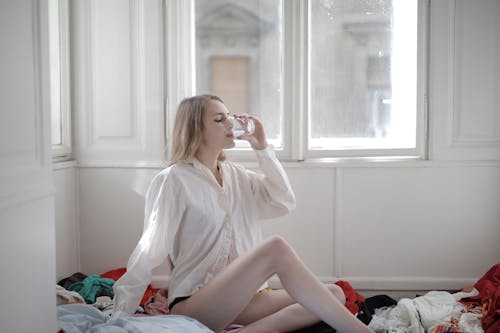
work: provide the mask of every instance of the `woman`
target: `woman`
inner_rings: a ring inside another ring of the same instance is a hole
[[[285,214],[295,207],[295,198],[286,174],[267,143],[262,124],[258,119],[245,115],[238,116],[251,118],[255,125],[254,133],[239,137],[248,141],[255,152],[261,172],[257,173],[225,160],[223,150],[235,146],[231,125],[227,120],[229,112],[220,98],[209,94],[185,99],[179,104],[174,127],[171,165],[154,177],[146,197],[144,232],[127,265],[127,272],[115,285],[115,300],[114,317],[134,312],[152,276],[152,269],[168,258],[171,267],[171,279],[169,283],[169,306],[171,313],[195,318],[217,332],[233,323],[244,325],[240,332],[285,332],[313,324],[321,319],[342,332],[372,332],[363,323],[355,318],[343,305],[345,300],[342,291],[335,285],[325,286],[310,272],[287,243],[280,237],[272,237],[262,242],[258,220],[277,217]],[[274,273],[278,275],[284,289],[265,292],[257,292]]]

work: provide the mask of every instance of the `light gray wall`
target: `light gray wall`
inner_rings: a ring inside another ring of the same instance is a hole
[[[74,162],[67,162],[65,163],[57,163],[53,171],[56,190],[55,199],[55,221],[56,241],[55,245],[56,253],[56,277],[58,281],[80,270],[80,239],[78,219],[78,183],[77,170]]]
[[[25,333],[40,332],[56,332],[55,263],[54,192],[50,151],[50,125],[48,40],[47,1],[18,0],[0,2],[0,194],[0,265],[1,269],[0,300],[0,331]]]
[[[475,2],[444,0],[431,2],[429,60],[429,159],[418,161],[339,162],[329,163],[285,162],[285,167],[297,195],[297,209],[287,217],[264,224],[265,235],[277,233],[288,239],[308,265],[324,280],[342,278],[350,281],[357,289],[376,290],[455,289],[470,284],[500,259],[500,127],[500,80],[500,41],[495,37],[500,31],[498,16],[500,2],[489,0]],[[141,8],[121,6],[122,2],[95,2],[77,2],[73,9],[74,74],[73,78],[78,191],[77,212],[64,228],[79,234],[79,255],[74,258],[84,273],[98,273],[124,266],[141,233],[144,194],[151,177],[163,167],[163,127],[162,42],[161,1],[130,3]],[[98,92],[109,75],[120,75],[111,88],[112,97]],[[118,30],[130,37],[118,40],[107,50],[103,41]],[[63,268],[58,266],[58,274],[73,268],[68,257]],[[104,70],[110,62],[104,55],[116,54],[111,69]],[[58,187],[73,186],[74,176],[67,174],[69,184],[57,183]],[[118,104],[111,103],[121,94],[127,97]],[[72,243],[69,252],[59,248],[57,253],[75,253]],[[161,280],[163,272],[161,268],[156,271],[155,278]],[[146,52],[138,52],[134,45],[141,45]]]

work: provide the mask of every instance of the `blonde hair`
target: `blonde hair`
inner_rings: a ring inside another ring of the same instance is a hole
[[[205,95],[192,96],[181,101],[178,107],[174,123],[172,144],[170,165],[180,162],[190,162],[194,159],[202,141],[202,136],[204,128],[203,123],[203,117],[209,101],[215,100],[223,103],[222,99],[217,96],[205,94]],[[225,155],[222,151],[218,157],[219,162],[226,159]]]

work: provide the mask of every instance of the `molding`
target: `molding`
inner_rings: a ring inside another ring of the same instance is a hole
[[[500,160],[466,160],[462,161],[448,160],[437,160],[433,161],[416,159],[407,161],[397,159],[385,158],[378,159],[334,159],[295,161],[281,160],[282,166],[287,169],[331,168],[331,169],[354,168],[464,168],[485,167],[500,168]],[[88,160],[76,162],[76,167],[83,168],[164,168],[169,166],[168,161],[152,160],[106,160],[88,159]],[[258,163],[254,160],[246,160],[230,159],[235,163],[240,164],[248,168],[254,169],[258,169]]]
[[[283,37],[284,41],[283,60],[283,83],[282,102],[283,110],[290,110],[290,116],[283,119],[282,128],[282,140],[281,144],[285,147],[282,154],[296,160],[304,160],[306,153],[306,138],[308,131],[308,118],[302,110],[309,110],[309,94],[307,93],[309,88],[307,62],[308,64],[308,15],[304,15],[308,12],[308,5],[306,1],[284,1],[284,18]],[[292,82],[298,82],[298,84],[292,84]]]
[[[483,139],[478,137],[477,139],[471,138],[467,139],[461,138],[460,127],[464,110],[461,106],[459,98],[462,94],[461,84],[463,81],[461,62],[462,53],[459,48],[461,43],[460,27],[461,27],[460,21],[466,13],[462,7],[464,2],[455,0],[450,7],[449,22],[450,35],[449,66],[449,75],[451,84],[450,95],[450,136],[449,141],[450,147],[457,148],[500,148],[500,138]]]
[[[75,172],[75,189],[76,195],[75,212],[76,222],[75,226],[76,240],[76,250],[78,254],[76,261],[76,266],[79,271],[83,270],[82,269],[82,262],[81,233],[82,225],[81,227],[82,221],[82,215],[80,203],[81,191],[80,187],[81,185],[80,176],[78,172]]]
[[[72,133],[71,126],[72,122],[71,109],[71,84],[72,86],[71,75],[70,45],[71,41],[70,34],[70,29],[69,0],[59,0],[59,14],[60,18],[59,25],[60,51],[60,65],[61,75],[60,80],[61,108],[62,130],[62,146],[57,153],[61,157],[61,153],[68,156],[72,151]]]
[[[291,169],[330,168],[334,169],[351,168],[460,168],[485,167],[500,168],[500,160],[496,161],[483,161],[479,160],[463,161],[453,161],[439,160],[435,161],[419,160],[402,161],[398,159],[393,160],[389,159],[374,160],[366,159],[355,160],[351,159],[334,159],[336,160],[314,161],[280,161],[284,168]],[[168,161],[139,160],[88,160],[84,161],[76,161],[76,167],[81,168],[163,168],[168,167]],[[233,159],[234,162],[253,169],[258,168],[258,163],[255,161],[242,161]],[[54,163],[54,168],[57,168],[58,163]],[[336,184],[337,189],[342,184]],[[65,164],[60,167],[68,167]],[[336,177],[340,177],[340,172]]]
[[[318,276],[319,280],[325,283],[331,283],[340,280],[348,281],[356,290],[375,291],[380,290],[401,291],[410,290],[408,291],[419,290],[455,290],[464,288],[464,287],[473,285],[478,279],[466,278],[446,278],[414,277],[356,277],[322,276]],[[274,276],[269,281],[270,287],[277,289],[283,288],[278,277]],[[166,283],[165,279],[161,282]],[[156,276],[152,278],[155,280]]]
[[[55,38],[51,42],[50,58],[51,66],[55,67],[50,69],[51,77],[51,98],[55,98],[56,102],[50,106],[52,113],[59,112],[60,120],[60,141],[56,144],[52,144],[52,158],[63,158],[71,154],[71,83],[70,74],[71,70],[70,63],[70,39],[69,35],[70,31],[69,14],[69,0],[61,0],[51,1],[49,18],[50,22],[49,25],[55,25],[50,28],[51,38]]]
[[[0,154],[0,166],[7,167],[21,165],[29,169],[42,169],[46,166],[48,162],[45,145],[46,141],[46,126],[48,123],[44,116],[44,110],[50,110],[49,105],[48,95],[49,91],[45,83],[48,82],[48,47],[45,42],[47,35],[44,31],[48,23],[43,11],[43,5],[38,1],[32,0],[30,13],[31,17],[31,46],[33,50],[31,59],[33,80],[32,82],[33,96],[33,102],[32,117],[26,117],[32,122],[27,121],[23,124],[27,134],[33,130],[33,141],[29,143],[27,147],[13,151],[5,151]]]
[[[23,94],[26,95],[32,108],[27,109],[24,117],[15,115],[17,120],[26,119],[24,123],[16,129],[20,135],[24,134],[26,141],[11,147],[7,146],[0,154],[0,210],[22,204],[35,199],[53,194],[53,190],[47,178],[52,160],[49,156],[50,140],[49,121],[50,103],[49,94],[50,90],[48,86],[49,78],[48,13],[47,3],[33,0],[26,6],[26,13],[23,13],[29,21],[31,30],[26,35],[25,49],[32,48],[25,62],[17,64],[32,70],[31,77],[23,81],[24,87]],[[9,117],[1,117],[9,121]],[[14,109],[20,107],[15,105]],[[29,133],[33,135],[25,135]]]
[[[92,45],[91,38],[92,34],[90,30],[91,24],[90,14],[91,10],[92,0],[82,2],[81,14],[82,16],[82,37],[83,49],[84,53],[83,57],[80,57],[83,68],[81,72],[83,80],[83,85],[84,89],[82,93],[82,119],[86,119],[80,127],[83,133],[86,133],[86,138],[84,135],[84,140],[81,140],[81,144],[86,148],[92,145],[91,138],[93,137],[92,126],[93,122],[92,113],[94,109],[93,99],[94,100],[92,85],[93,79],[93,73],[92,68],[93,68]]]
[[[194,6],[193,1],[172,0],[163,2],[164,6],[163,10],[164,18],[163,35],[164,33],[164,76],[165,80],[164,89],[164,115],[165,119],[164,126],[164,132],[165,156],[171,156],[171,150],[170,139],[172,135],[176,111],[179,104],[183,98],[194,95],[196,90],[193,70],[194,72],[196,65],[193,49],[195,48],[194,25],[192,23],[194,15]]]
[[[45,100],[45,96],[49,96],[50,90],[44,87],[46,82],[44,79],[48,73],[49,60],[47,56],[50,52],[44,52],[47,46],[42,44],[46,41],[42,41],[42,33],[43,29],[42,25],[45,24],[48,30],[48,21],[44,21],[44,17],[42,13],[43,8],[38,1],[34,0],[32,2],[33,39],[32,43],[33,47],[34,96],[35,100],[34,111],[34,126],[36,140],[34,144],[36,153],[35,160],[42,167],[47,164],[47,157],[45,153],[46,139],[49,135],[45,135],[44,131],[46,123],[44,117],[44,103],[48,106],[46,110],[50,111],[50,105]],[[44,69],[44,61],[48,67]]]
[[[351,277],[348,276],[340,278],[350,282],[355,289],[370,290],[452,290],[461,289],[467,286],[473,285],[478,279],[467,278],[441,277],[443,278],[423,277]]]
[[[0,196],[0,212],[6,210],[33,203],[34,201],[38,201],[49,197],[53,197],[55,194],[55,190],[54,186],[50,185],[41,185],[22,192],[12,193],[6,195]]]
[[[151,1],[137,0],[103,2],[90,0],[72,3],[71,9],[72,29],[72,67],[74,72],[72,83],[73,94],[72,98],[74,122],[74,157],[78,160],[95,160],[120,159],[125,161],[135,159],[154,159],[163,157],[163,125],[164,121],[163,98],[164,94],[163,69],[163,46],[168,41],[164,38],[162,0]],[[112,43],[108,40],[117,39]]]
[[[77,161],[73,160],[70,160],[66,161],[55,162],[52,164],[52,168],[54,172],[55,171],[63,169],[73,168],[77,167]]]
[[[82,44],[84,55],[77,58],[83,75],[82,86],[77,92],[81,92],[81,104],[78,108],[83,121],[80,125],[81,136],[80,149],[85,155],[95,153],[100,154],[107,150],[114,149],[121,151],[144,151],[146,147],[146,119],[147,105],[145,93],[146,89],[146,62],[145,39],[146,37],[145,2],[129,0],[127,4],[129,14],[127,23],[129,27],[129,43],[124,49],[130,58],[129,63],[125,64],[124,72],[129,73],[130,83],[125,89],[129,89],[129,113],[125,116],[129,118],[130,126],[126,135],[120,136],[107,136],[96,132],[98,106],[95,92],[100,73],[96,72],[96,64],[99,60],[96,47],[96,36],[99,36],[99,31],[93,18],[93,11],[98,9],[98,1],[87,1],[80,7],[81,25],[77,28],[81,30]]]
[[[455,49],[456,39],[455,32],[456,10],[456,1],[452,0],[449,5],[448,20],[448,30],[449,34],[448,39],[448,83],[450,87],[448,97],[448,111],[447,124],[448,128],[447,137],[447,142],[448,146],[452,147],[453,145],[454,118],[455,100],[455,90],[456,86],[454,85],[456,74],[455,72],[456,68],[456,58]]]
[[[168,162],[162,161],[134,161],[110,160],[106,161],[97,160],[93,161],[88,161],[76,162],[76,168],[114,168],[137,169],[145,169],[143,168],[152,169],[162,169],[168,167]]]
[[[343,228],[342,221],[343,223],[343,204],[342,199],[343,181],[342,169],[338,167],[335,171],[334,177],[335,181],[334,215],[333,228],[334,233],[333,237],[334,243],[334,272],[336,275],[341,276],[343,272],[342,262],[344,245]]]
[[[134,88],[131,93],[132,97],[132,108],[135,119],[130,120],[137,125],[131,129],[135,135],[142,151],[146,149],[146,134],[147,130],[146,123],[147,101],[146,93],[147,87],[147,72],[146,65],[147,61],[145,41],[146,36],[145,17],[145,1],[136,1],[130,0],[131,8],[131,25],[132,33],[130,38],[132,42],[131,53],[132,80]]]
[[[459,122],[460,93],[459,88],[460,76],[467,73],[462,68],[468,71],[475,70],[485,71],[487,64],[470,61],[466,63],[460,63],[460,56],[457,45],[462,42],[474,42],[473,37],[461,36],[459,30],[464,23],[470,28],[475,22],[482,24],[479,19],[471,15],[460,15],[459,11],[462,5],[471,5],[466,2],[454,0],[446,1],[430,1],[431,11],[431,31],[429,52],[430,56],[429,67],[429,124],[430,128],[429,137],[429,156],[434,159],[447,160],[500,160],[500,145],[481,140],[480,135],[472,133],[472,140],[460,140],[460,135],[457,131]],[[470,118],[481,117],[480,113],[469,110]],[[493,20],[489,15],[483,20]],[[484,121],[477,124],[484,127]],[[494,101],[484,101],[488,105]],[[473,123],[466,126],[474,126]],[[477,86],[478,92],[481,87]],[[474,7],[479,11],[479,7]],[[471,92],[467,93],[472,96]]]
[[[403,291],[426,290],[454,290],[461,289],[467,286],[473,285],[478,279],[464,278],[439,278],[417,277],[346,277],[324,276],[317,276],[324,283],[331,283],[340,280],[348,281],[356,290],[373,291]],[[163,275],[153,275],[151,284],[155,288],[164,288],[168,286],[169,276]],[[283,288],[278,276],[274,276],[268,280],[270,288],[279,289]]]

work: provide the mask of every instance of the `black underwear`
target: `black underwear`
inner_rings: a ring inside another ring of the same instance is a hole
[[[189,298],[191,296],[186,296],[182,297],[178,297],[173,300],[171,304],[170,303],[168,307],[169,309],[170,312],[174,306],[178,303],[183,301]]]

